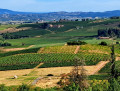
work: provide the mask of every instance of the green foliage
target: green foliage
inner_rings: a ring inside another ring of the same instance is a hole
[[[103,30],[98,30],[98,36],[107,37],[118,37],[119,39],[120,35],[120,31],[119,33],[120,30],[118,29],[101,29]]]
[[[35,65],[41,63],[41,62],[45,63],[40,67],[53,67],[68,66],[73,66],[74,64],[74,60],[75,56],[79,56],[77,57],[81,58],[85,57],[85,62],[87,65],[91,65],[96,64],[100,61],[102,60],[106,60],[110,57],[109,56],[105,56],[107,57],[103,56],[101,57],[100,55],[96,55],[95,53],[95,55],[89,54],[86,55],[82,54],[76,54],[78,55],[72,54],[58,53],[42,54],[34,53],[30,53],[32,54],[24,54],[20,55],[8,56],[0,58],[0,65],[1,69],[0,70],[5,70],[16,69],[29,68],[29,67],[31,68],[35,66]],[[32,66],[29,66],[30,65]]]
[[[9,33],[3,33],[2,36],[4,39],[16,39],[30,37],[28,36],[18,35],[14,35]]]
[[[14,70],[27,69],[31,69],[37,66],[39,63],[36,63],[32,64],[29,63],[25,64],[20,64],[12,65],[0,66],[0,70],[4,71],[7,70]]]
[[[111,71],[111,63],[109,63],[98,72],[102,73],[110,73]],[[115,69],[119,75],[120,72],[119,68],[120,66],[120,61],[116,61],[115,64]]]
[[[109,89],[109,91],[119,91],[120,89],[120,85],[116,79],[114,78],[113,78],[109,80],[110,84]]]
[[[92,89],[92,91],[109,91],[109,89],[110,83],[106,80],[93,80],[91,81],[90,82],[90,86]]]
[[[11,33],[14,37],[15,35],[19,36],[27,36],[31,37],[43,35],[51,33],[50,32],[50,31],[43,29],[28,29],[30,30],[25,30],[17,32]]]
[[[22,85],[18,87],[17,91],[30,91],[30,86],[23,84]]]
[[[109,79],[109,76],[111,76],[107,74],[104,74],[100,75],[92,75],[88,76],[88,79],[91,80],[95,79],[98,80],[105,80]]]
[[[37,53],[40,48],[30,48],[32,49],[27,49],[18,51],[14,51],[5,53],[0,53],[0,57],[4,57],[13,55],[18,54],[33,53]]]
[[[42,24],[23,24],[16,27],[16,28],[29,27],[36,28],[40,28]]]
[[[103,41],[98,45],[108,46],[107,45],[107,43]]]
[[[88,44],[86,42],[82,41],[70,41],[72,42],[67,42],[67,45],[83,45]]]
[[[63,90],[66,91],[81,91],[79,85],[77,85],[74,83],[73,83],[69,85],[64,87]]]
[[[4,47],[7,46],[12,46],[11,43],[5,42],[4,43],[0,43],[0,46]]]
[[[0,86],[0,91],[9,91],[7,87],[3,84],[1,85]]]

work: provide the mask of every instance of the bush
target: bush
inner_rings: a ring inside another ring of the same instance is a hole
[[[7,87],[3,84],[1,85],[0,86],[0,91],[9,91]]]
[[[30,86],[23,84],[22,85],[18,87],[17,91],[30,91]]]
[[[46,76],[55,76],[53,74],[49,74]]]
[[[108,46],[107,45],[107,43],[103,41],[98,45]]]
[[[119,44],[119,42],[116,42],[116,44]]]
[[[86,42],[82,41],[70,41],[72,42],[67,42],[67,45],[83,45],[88,44]]]
[[[62,89],[65,91],[81,91],[79,85],[76,85],[74,82],[73,84],[66,86]]]
[[[4,43],[0,43],[0,46],[3,46],[1,47],[6,46],[12,46],[10,43],[6,42]]]

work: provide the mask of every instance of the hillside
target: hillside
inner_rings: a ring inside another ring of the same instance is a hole
[[[58,82],[60,82],[62,77],[66,76],[71,75],[72,72],[75,65],[79,66],[79,69],[84,68],[85,72],[88,76],[87,80],[91,87],[93,86],[93,87],[97,85],[102,84],[101,86],[102,88],[103,84],[108,84],[108,80],[110,76],[109,74],[111,65],[110,63],[111,57],[111,45],[114,44],[115,60],[116,58],[117,69],[119,69],[120,51],[120,42],[119,37],[112,38],[104,38],[102,39],[98,38],[99,36],[98,30],[103,29],[120,29],[119,24],[120,26],[120,19],[101,19],[99,20],[76,21],[62,21],[58,22],[36,23],[29,24],[11,25],[1,25],[0,28],[1,29],[0,33],[0,74],[1,72],[0,79],[0,84],[4,84],[10,87],[12,87],[12,85],[21,85],[22,83],[30,85],[32,84],[35,88],[37,86],[43,88],[53,87],[57,86],[58,88],[58,89],[54,91],[58,91],[58,90],[60,86],[59,86]],[[19,78],[15,79],[15,77],[16,76]],[[109,87],[107,86],[105,85],[105,87]],[[98,90],[94,90],[92,91],[96,91]],[[37,90],[40,91],[42,90]],[[55,90],[50,90],[53,91]],[[108,90],[103,90],[106,91]]]
[[[55,19],[55,20],[64,19],[74,19],[81,18],[90,17],[92,18],[99,17],[103,18],[115,16],[120,16],[120,10],[109,11],[103,12],[48,12],[44,13],[34,12],[21,12],[15,11],[4,9],[0,9],[0,21],[7,21],[11,20],[14,21],[39,21],[37,20],[51,21]]]
[[[69,41],[80,40],[88,42],[86,43],[99,44],[102,40],[97,40],[98,36],[98,31],[99,29],[114,28],[118,28],[119,30],[119,23],[120,19],[107,19],[103,20],[99,20],[81,21],[76,21],[58,22],[54,23],[52,22],[46,23],[42,23],[26,24],[10,26],[11,25],[4,25],[6,26],[1,25],[0,28],[4,30],[2,30],[0,31],[1,35],[5,40],[7,42],[12,44],[13,45],[8,48],[23,47],[27,47],[32,45],[36,45],[33,47],[38,47],[56,45],[63,45],[67,42]],[[107,39],[103,39],[109,44],[111,43],[111,40]],[[52,27],[49,26],[51,25]],[[62,27],[57,27],[60,26]],[[23,46],[21,45],[24,44]]]

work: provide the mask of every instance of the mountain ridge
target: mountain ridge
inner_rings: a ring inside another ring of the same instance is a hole
[[[10,21],[8,20],[15,21],[36,21],[40,20],[49,21],[63,19],[76,19],[89,17],[93,18],[97,17],[106,18],[114,16],[120,16],[120,10],[107,11],[103,12],[80,12],[82,11],[78,12],[79,11],[75,12],[68,12],[64,11],[56,12],[24,12],[14,11],[6,9],[0,9],[0,21]]]

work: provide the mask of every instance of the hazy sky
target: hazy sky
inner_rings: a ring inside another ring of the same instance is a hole
[[[105,11],[116,10],[120,10],[120,0],[1,0],[0,3],[0,8],[13,10],[17,11],[21,11],[36,12],[46,12],[61,11]]]

